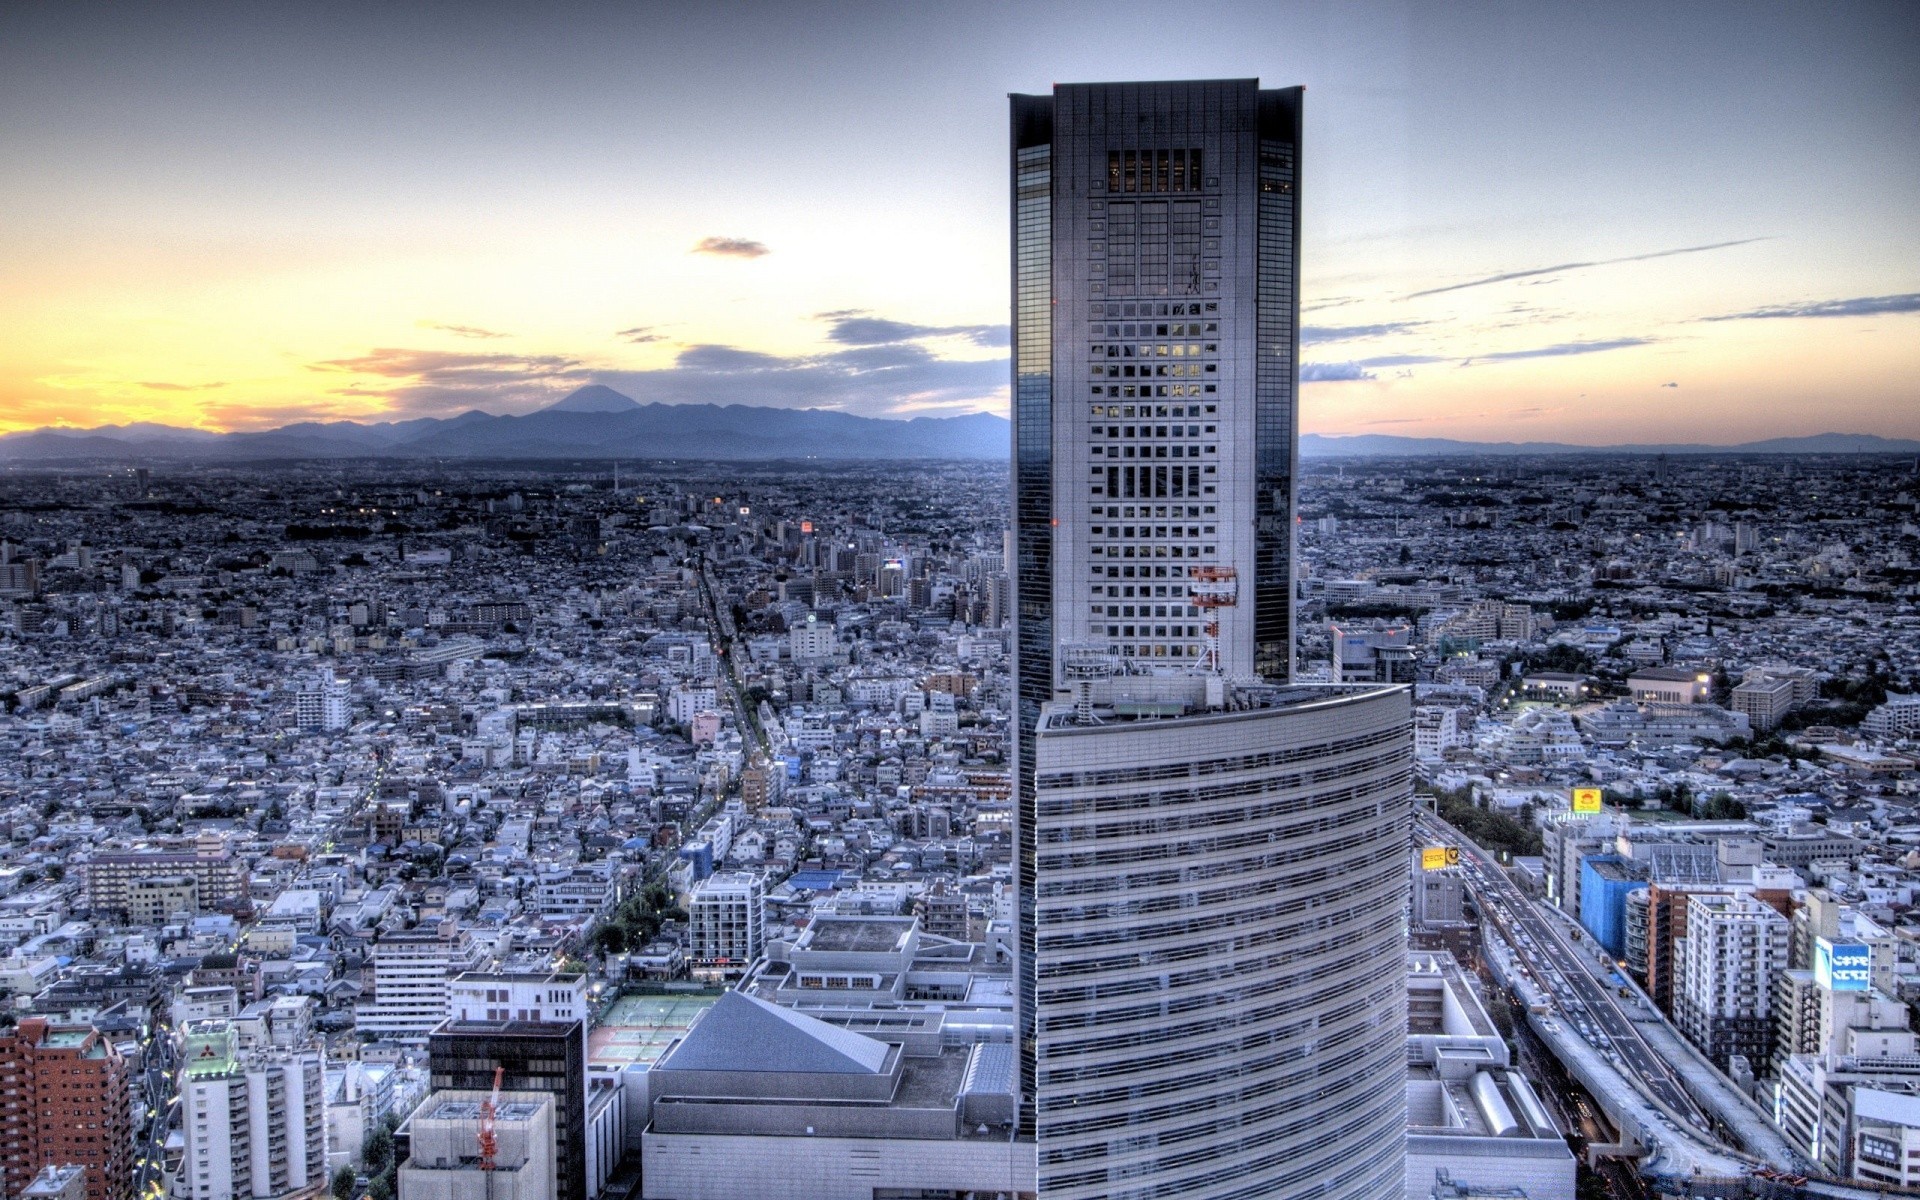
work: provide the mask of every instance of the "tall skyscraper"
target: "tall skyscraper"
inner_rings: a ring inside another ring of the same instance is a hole
[[[1374,1198],[1403,1188],[1405,1129],[1405,926],[1412,734],[1406,691],[1374,686],[1292,686],[1297,266],[1301,92],[1231,80],[1058,86],[1051,96],[1012,96],[1017,926],[1021,1125],[1037,1138],[1040,1197]]]

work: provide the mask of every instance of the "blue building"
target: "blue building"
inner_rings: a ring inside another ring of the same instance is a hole
[[[1627,860],[1615,855],[1592,855],[1581,858],[1580,922],[1616,959],[1623,955],[1625,942],[1625,910],[1627,897],[1632,891],[1647,887],[1647,881],[1631,874]]]
[[[714,856],[711,844],[705,838],[683,845],[679,851],[679,857],[692,863],[691,882],[698,882],[712,876],[714,869]]]

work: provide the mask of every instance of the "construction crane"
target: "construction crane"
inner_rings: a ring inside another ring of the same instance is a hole
[[[497,1142],[495,1123],[505,1067],[495,1066],[491,1095],[481,1104],[479,1127],[477,1136],[479,1151],[479,1169],[485,1173],[486,1193],[490,1200],[493,1193],[493,1173],[496,1168]]]
[[[1231,566],[1198,566],[1189,570],[1189,599],[1194,607],[1204,610],[1206,637],[1203,664],[1210,673],[1218,674],[1220,670],[1220,653],[1219,638],[1220,628],[1219,609],[1237,605],[1237,571]]]

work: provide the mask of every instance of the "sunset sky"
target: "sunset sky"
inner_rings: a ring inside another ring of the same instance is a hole
[[[1920,438],[1920,12],[1914,3],[992,3],[145,5],[12,2],[0,7],[0,429],[152,421],[214,429],[528,410],[593,381],[647,400],[824,406],[885,415],[1005,410],[1007,297],[1006,94],[1080,80],[1258,76],[1266,86],[1307,85],[1303,172],[1303,430],[1521,440],[1727,442],[1830,430]]]

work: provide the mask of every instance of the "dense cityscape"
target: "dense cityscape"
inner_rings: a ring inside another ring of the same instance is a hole
[[[0,9],[0,243],[0,739],[0,1200],[1862,1200],[1920,1193],[1920,432],[1912,408],[1916,134],[1910,6],[1424,6],[1223,0],[1190,13],[1029,5],[468,6],[235,12],[191,1],[152,12],[41,4]]]
[[[85,1101],[112,1118],[54,1155],[100,1153],[102,1194],[233,1195],[238,1140],[272,1145],[280,1195],[319,1182],[384,1198],[408,1169],[391,1136],[432,1092],[486,1092],[490,1080],[456,1080],[436,1030],[477,986],[473,1017],[555,1001],[584,1038],[585,1110],[587,1145],[561,1182],[593,1197],[675,1152],[648,1069],[727,986],[859,1031],[897,1020],[934,1042],[926,1083],[943,1109],[992,1104],[937,1067],[942,1044],[1001,1045],[1012,1028],[1005,469],[952,462],[866,468],[506,464],[455,471],[373,464],[13,470],[5,480],[5,940],[11,1062],[69,1056]],[[1300,678],[1411,682],[1428,845],[1471,834],[1488,854],[1423,876],[1413,904],[1410,1013],[1409,1154],[1469,1182],[1469,1161],[1537,1196],[1575,1195],[1576,1151],[1622,1194],[1656,1194],[1684,1179],[1778,1173],[1908,1185],[1915,1177],[1873,1150],[1919,1137],[1920,1074],[1907,1007],[1920,992],[1916,794],[1920,476],[1897,459],[1309,460],[1300,488]],[[1518,1137],[1462,1098],[1457,1072],[1480,1055],[1495,1066]],[[1681,1085],[1653,1095],[1626,1042],[1637,1036]],[[1821,943],[1867,954],[1859,984],[1839,978]],[[64,1128],[56,1099],[21,1092],[11,1109]],[[228,1092],[271,1088],[275,1105],[229,1118]],[[1574,788],[1602,789],[1604,812],[1575,815]],[[1724,926],[1725,950],[1687,950]],[[32,1173],[19,1143],[0,1158]]]

